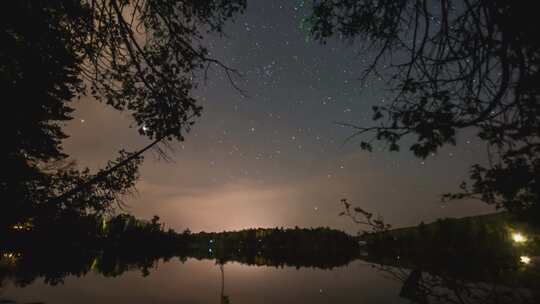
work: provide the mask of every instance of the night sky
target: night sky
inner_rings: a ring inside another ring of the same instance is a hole
[[[232,86],[223,72],[215,67],[195,93],[205,109],[203,115],[182,144],[173,144],[169,161],[160,160],[156,154],[147,154],[135,195],[125,198],[129,212],[146,219],[157,213],[170,227],[178,230],[215,231],[260,227],[328,226],[353,232],[359,228],[337,214],[343,209],[339,199],[346,198],[365,209],[381,214],[394,226],[412,225],[442,217],[469,215],[489,211],[482,203],[471,201],[442,204],[438,195],[454,190],[465,177],[470,164],[484,161],[485,147],[469,134],[461,134],[457,147],[448,147],[425,160],[415,158],[405,145],[400,153],[386,152],[381,144],[370,154],[359,149],[360,138],[344,143],[353,130],[334,124],[339,121],[369,126],[372,105],[388,102],[391,97],[384,82],[375,78],[370,80],[367,87],[362,87],[358,79],[370,58],[368,54],[358,54],[360,42],[348,43],[335,40],[323,45],[310,40],[300,24],[307,12],[300,2],[291,0],[269,1],[250,1],[246,12],[225,28],[226,37],[208,37],[206,42],[214,57],[243,74],[236,84],[247,92],[245,98]],[[66,126],[71,137],[65,143],[66,151],[74,156],[81,166],[101,167],[123,147],[134,151],[149,142],[139,136],[128,113],[119,113],[98,102],[83,99],[74,103],[76,108],[75,119]]]

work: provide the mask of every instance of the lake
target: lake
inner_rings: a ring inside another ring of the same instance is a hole
[[[1,239],[5,244],[0,247],[0,303],[54,303],[220,303],[344,303],[351,302],[384,304],[397,303],[468,303],[473,304],[500,303],[524,304],[540,303],[540,256],[531,232],[523,232],[522,239],[529,235],[530,240],[524,244],[513,241],[504,230],[486,230],[458,232],[469,226],[455,225],[447,221],[418,229],[366,235],[361,242],[341,232],[325,228],[309,229],[253,229],[235,232],[184,234],[158,232],[154,234],[142,233],[134,234],[124,228],[118,236],[110,225],[107,235],[57,239],[59,234],[24,233]]]
[[[402,283],[385,273],[373,268],[371,264],[358,260],[344,266],[331,269],[255,266],[244,265],[237,262],[228,262],[222,266],[211,260],[199,260],[190,258],[183,262],[176,258],[166,261],[161,260],[156,262],[149,275],[144,276],[140,269],[129,270],[116,277],[108,277],[96,271],[90,271],[81,277],[73,276],[65,277],[64,282],[53,286],[44,282],[44,278],[39,278],[25,287],[16,287],[13,281],[7,280],[3,283],[0,298],[18,303],[32,303],[37,302],[61,304],[66,303],[215,303],[221,303],[222,283],[224,288],[224,295],[228,297],[230,303],[337,303],[354,302],[377,303],[409,303],[404,299],[400,299],[399,295]]]

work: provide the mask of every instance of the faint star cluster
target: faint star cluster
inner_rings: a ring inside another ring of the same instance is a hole
[[[339,200],[345,196],[369,209],[388,215],[394,223],[422,221],[435,211],[412,212],[419,209],[438,210],[438,194],[450,191],[463,179],[468,163],[484,159],[477,157],[486,150],[473,138],[474,133],[464,135],[460,140],[461,146],[447,148],[425,159],[415,158],[407,148],[412,140],[406,139],[400,153],[389,153],[383,144],[374,142],[373,154],[359,150],[360,138],[344,142],[355,130],[335,124],[343,122],[365,126],[371,124],[371,106],[391,103],[392,94],[386,90],[384,79],[374,78],[362,84],[359,80],[363,70],[374,56],[370,53],[360,56],[355,46],[335,39],[324,45],[311,40],[301,24],[308,12],[303,1],[260,1],[249,2],[247,13],[225,28],[225,35],[206,37],[204,43],[209,46],[210,54],[241,74],[233,77],[236,86],[244,90],[243,94],[236,90],[223,70],[214,66],[193,95],[204,108],[203,114],[183,143],[174,146],[174,163],[162,165],[148,161],[142,176],[146,183],[167,184],[190,199],[200,194],[200,187],[212,199],[231,185],[252,183],[269,191],[263,197],[285,193],[281,199],[292,202],[283,209],[277,208],[272,218],[276,225],[293,225],[293,219],[301,226],[331,223],[338,223]],[[111,122],[98,125],[91,108],[77,114],[80,123],[72,129],[72,133],[99,130],[95,133],[110,132],[117,124],[116,119],[98,116]],[[161,210],[161,192],[147,198],[157,204],[147,204],[140,209],[150,213]],[[127,141],[133,148],[141,145],[141,138],[127,139],[124,133],[118,133],[110,146]],[[256,197],[248,197],[238,212],[260,203]],[[104,146],[103,139],[96,135],[92,148]],[[224,212],[228,206],[212,207],[207,212]],[[204,218],[205,212],[193,211],[199,219]],[[80,150],[79,155],[92,155],[92,151]],[[174,204],[185,204],[178,197]],[[225,223],[233,218],[220,217]],[[272,217],[267,211],[263,216]],[[195,189],[193,194],[186,189]]]

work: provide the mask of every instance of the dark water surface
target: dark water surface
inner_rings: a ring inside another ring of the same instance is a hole
[[[342,303],[350,302],[375,303],[408,303],[408,301],[399,297],[402,282],[375,268],[371,264],[358,260],[344,266],[331,269],[280,267],[245,265],[234,261],[221,265],[212,260],[199,260],[190,258],[183,262],[175,258],[167,262],[158,261],[146,277],[139,268],[127,271],[116,277],[107,277],[96,271],[89,271],[85,276],[67,276],[62,283],[52,286],[40,278],[25,287],[17,287],[12,280],[3,281],[0,293],[0,299],[24,303],[42,302],[47,303],[224,303]]]

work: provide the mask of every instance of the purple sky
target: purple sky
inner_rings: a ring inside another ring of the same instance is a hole
[[[246,13],[226,28],[227,37],[208,37],[207,41],[213,56],[244,74],[236,83],[248,93],[244,98],[234,89],[217,67],[195,93],[205,109],[202,117],[184,143],[171,145],[170,162],[160,160],[152,152],[147,155],[137,187],[138,195],[125,198],[130,210],[137,216],[148,218],[157,213],[170,227],[179,230],[189,228],[193,231],[216,231],[257,227],[329,226],[354,232],[361,228],[336,215],[341,211],[340,198],[346,198],[368,210],[380,213],[394,226],[411,225],[441,217],[469,215],[492,210],[478,202],[457,202],[445,206],[440,203],[439,194],[455,190],[465,177],[469,165],[484,160],[485,147],[467,134],[461,134],[457,147],[448,147],[424,161],[417,159],[404,147],[400,153],[385,152],[382,146],[370,154],[358,148],[359,139],[343,144],[352,130],[335,125],[335,121],[370,125],[371,105],[388,102],[390,97],[382,81],[373,78],[367,87],[361,87],[358,78],[370,56],[357,56],[358,45],[333,41],[324,46],[309,40],[300,25],[305,10],[295,1],[251,1]],[[132,122],[128,113],[119,113],[93,100],[83,99],[76,102],[75,119],[65,127],[71,136],[65,143],[66,150],[73,155],[81,166],[100,167],[121,148],[135,150],[148,142],[129,126]]]

